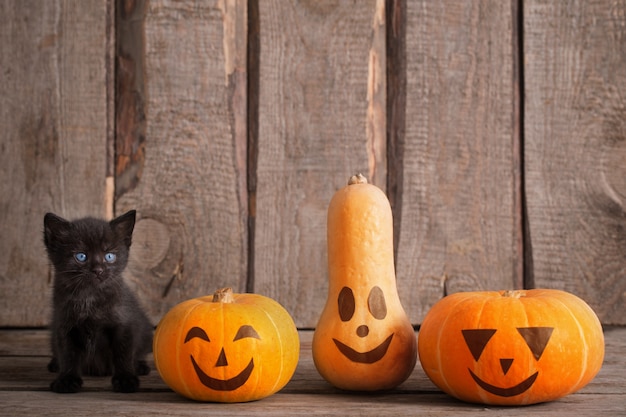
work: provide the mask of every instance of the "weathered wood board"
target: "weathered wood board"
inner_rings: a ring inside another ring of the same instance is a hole
[[[3,132],[0,145],[0,326],[43,326],[49,319],[51,277],[41,238],[43,213],[50,210],[69,218],[87,215],[111,216],[135,208],[139,213],[127,276],[155,323],[175,303],[228,286],[273,297],[286,307],[300,328],[314,327],[327,297],[326,210],[334,192],[359,170],[388,194],[394,211],[397,283],[402,302],[415,325],[441,296],[455,291],[531,287],[561,288],[581,296],[592,305],[604,323],[626,324],[626,127],[624,94],[626,79],[626,6],[618,2],[487,1],[474,2],[410,0],[324,1],[165,0],[45,1],[0,1],[0,126]]]
[[[569,291],[583,298],[594,308],[604,323],[626,323],[626,97],[626,9],[625,3],[526,1],[524,5],[525,118],[525,177],[532,264],[532,284],[539,287],[557,288]]]
[[[246,138],[246,1],[205,2],[164,0],[128,2],[128,7],[122,10],[118,48],[122,76],[117,85],[129,87],[127,108],[136,113],[118,132],[119,148],[139,151],[117,161],[118,176],[126,179],[117,189],[116,211],[120,213],[132,208],[137,209],[139,217],[134,235],[128,277],[141,296],[155,323],[172,306],[188,298],[209,294],[221,287],[230,286],[239,291],[246,290],[248,249],[247,241]],[[145,43],[136,45],[138,35]],[[118,121],[127,115],[118,113]]]
[[[523,284],[519,155],[519,130],[516,124],[519,110],[515,30],[517,12],[513,2],[495,0],[479,2],[438,1],[408,1],[406,5],[406,65],[407,69],[405,137],[403,143],[403,181],[398,187],[401,198],[395,211],[398,237],[397,274],[401,299],[413,321],[419,324],[430,307],[446,293],[476,290],[521,288]]]
[[[334,192],[347,184],[348,178],[355,173],[362,172],[374,183],[384,188],[386,165],[384,119],[385,76],[384,23],[384,2],[380,0],[355,2],[310,0],[301,2],[264,1],[259,8],[259,97],[250,99],[258,101],[258,153],[256,167],[253,291],[275,298],[294,316],[297,326],[315,327],[325,301],[327,290],[326,242],[326,210]]]
[[[89,215],[104,216],[108,209],[106,177],[108,168],[107,139],[113,135],[109,114],[112,108],[111,61],[112,23],[110,2],[70,2],[58,0],[41,2],[0,1],[0,92],[0,125],[2,132],[0,146],[0,326],[40,326],[47,323],[50,309],[51,277],[42,241],[43,217],[48,210],[67,218],[75,218]]]
[[[0,331],[0,416],[56,415],[61,416],[107,416],[118,414],[138,416],[175,415],[179,416],[234,415],[283,416],[287,413],[291,415],[364,415],[387,416],[415,415],[472,417],[490,415],[521,416],[620,416],[626,408],[626,394],[622,391],[626,380],[623,370],[626,365],[626,329],[622,328],[605,329],[606,350],[605,363],[595,379],[578,392],[553,402],[521,407],[499,407],[462,403],[442,393],[428,379],[418,363],[408,380],[395,389],[377,393],[353,393],[336,389],[322,379],[315,369],[311,354],[312,331],[300,331],[301,344],[300,361],[292,378],[282,390],[271,396],[258,401],[236,404],[205,403],[188,400],[170,390],[154,370],[147,376],[141,378],[140,392],[132,394],[111,393],[110,378],[86,377],[83,392],[69,396],[52,393],[47,389],[52,376],[46,369],[47,352],[41,348],[47,344],[48,332]]]

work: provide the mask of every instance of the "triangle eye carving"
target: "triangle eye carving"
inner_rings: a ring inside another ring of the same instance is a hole
[[[516,329],[525,341],[536,360],[540,359],[553,332],[554,328],[550,327],[528,327]],[[474,359],[478,361],[486,345],[496,332],[496,329],[470,329],[466,330],[462,330],[463,337]]]
[[[519,328],[517,329],[520,334],[524,339],[533,354],[536,360],[539,360],[550,338],[554,328],[550,327],[529,327],[527,328]]]
[[[486,345],[495,333],[497,329],[470,329],[466,330],[461,330],[466,343],[474,359],[478,361]]]

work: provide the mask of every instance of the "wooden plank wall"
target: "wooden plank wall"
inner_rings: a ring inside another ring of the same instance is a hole
[[[277,0],[259,2],[258,17],[260,29],[258,119],[254,253],[254,292],[273,295],[296,317],[299,325],[313,328],[324,305],[326,289],[326,208],[334,191],[345,185],[352,172],[362,171],[377,185],[384,187],[386,158],[384,150],[385,63],[384,37],[384,2],[380,0],[353,2],[328,2],[308,1],[296,3]]]
[[[397,275],[411,317],[423,317],[431,306],[445,293],[486,289],[523,287],[523,271],[519,156],[520,148],[517,54],[516,2],[495,1],[476,2],[406,2],[406,56],[407,78],[401,198],[401,205],[396,212],[398,241]]]
[[[143,296],[155,321],[173,305],[193,295],[207,294],[227,285],[245,291],[247,268],[246,120],[246,43],[235,36],[246,38],[246,2],[180,2],[151,0],[122,2],[119,10],[118,65],[118,86],[127,85],[131,91],[123,91],[131,103],[122,102],[118,109],[118,146],[130,151],[129,163],[122,166],[125,155],[117,155],[118,176],[132,174],[128,181],[116,190],[116,211],[120,213],[135,207],[141,216],[134,236],[133,261],[129,266],[128,278]],[[129,115],[134,115],[135,122],[121,123]]]
[[[110,112],[113,107],[112,64],[112,4],[108,2],[25,1],[9,0],[0,2],[0,142],[0,324],[16,326],[42,325],[48,322],[51,280],[43,244],[43,216],[48,210],[70,217],[80,216],[88,213],[103,217],[110,209],[111,199],[107,197],[107,180],[110,170],[107,140],[113,136]]]
[[[524,6],[524,28],[526,100],[525,104],[525,159],[529,230],[532,249],[527,252],[532,258],[531,285],[563,289],[583,296],[590,301],[604,322],[625,324],[626,320],[626,20],[626,4],[622,2],[609,3],[600,1],[572,2],[528,1]]]
[[[348,1],[221,0],[217,1],[128,0],[23,2],[0,1],[0,77],[1,97],[0,188],[0,326],[41,326],[47,324],[51,281],[41,239],[42,214],[50,210],[70,218],[86,215],[111,216],[135,207],[139,213],[127,279],[140,295],[155,323],[174,304],[227,285],[272,296],[285,306],[301,328],[314,328],[327,294],[325,219],[329,199],[359,170],[388,193],[394,212],[397,278],[401,301],[416,325],[436,301],[448,292],[540,286],[566,289],[586,299],[606,324],[626,324],[626,135],[624,114],[626,7],[623,3],[525,0],[427,1],[388,0]]]

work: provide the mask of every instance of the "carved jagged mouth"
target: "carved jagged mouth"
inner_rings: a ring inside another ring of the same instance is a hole
[[[490,393],[503,397],[510,397],[515,396],[521,394],[529,389],[533,384],[538,376],[538,372],[536,372],[528,378],[516,385],[512,387],[508,388],[503,388],[492,385],[484,381],[474,374],[471,369],[468,369],[471,375],[474,380],[481,388]]]
[[[246,368],[234,377],[226,380],[219,379],[211,377],[202,370],[196,362],[192,355],[190,355],[191,361],[194,367],[196,373],[201,383],[207,387],[217,391],[232,391],[240,387],[246,383],[251,374],[254,367],[253,357]]]
[[[336,339],[332,339],[341,353],[353,362],[369,364],[377,362],[385,355],[394,335],[392,333],[388,338],[375,348],[366,352],[359,352],[344,344]]]

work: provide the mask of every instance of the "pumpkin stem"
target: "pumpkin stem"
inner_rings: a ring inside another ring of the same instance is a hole
[[[364,176],[360,173],[356,174],[358,175],[351,176],[348,182],[348,185],[359,184],[367,184],[368,182],[365,176]]]
[[[525,291],[521,290],[505,290],[501,292],[501,295],[504,297],[508,297],[517,298],[524,297],[525,295]]]
[[[213,297],[212,302],[233,303],[234,301],[232,288],[228,287],[227,288],[223,288],[216,291],[213,295]]]

